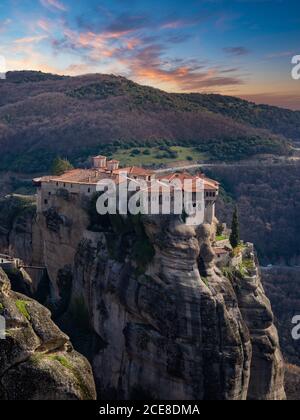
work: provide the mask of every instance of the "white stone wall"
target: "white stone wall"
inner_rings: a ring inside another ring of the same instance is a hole
[[[211,224],[213,223],[215,216],[215,206],[214,202],[208,201],[206,199],[205,204],[205,222]]]
[[[52,181],[50,182],[44,182],[40,188],[38,188],[37,197],[37,204],[38,212],[40,213],[47,210],[53,206],[55,202],[55,198],[59,190],[64,190],[68,191],[71,195],[74,194],[82,196],[83,195],[92,197],[96,192],[96,185],[76,183],[64,182],[59,181],[59,182]],[[205,199],[205,203],[204,222],[207,223],[212,224],[214,220],[215,216],[215,206],[214,199]],[[192,224],[198,225],[202,223],[202,219],[201,222],[195,219]],[[192,222],[189,220],[189,225]]]
[[[53,205],[53,201],[56,195],[59,190],[66,190],[71,194],[92,196],[96,191],[96,185],[72,183],[56,182],[52,181],[43,183],[41,187],[38,189],[37,196],[37,204],[38,212],[42,212],[48,209]]]

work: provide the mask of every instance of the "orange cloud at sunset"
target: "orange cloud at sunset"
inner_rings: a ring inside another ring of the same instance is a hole
[[[38,70],[47,68],[56,73],[77,75],[89,72],[105,73],[111,72],[128,77],[135,81],[174,92],[209,92],[241,96],[264,102],[300,109],[300,100],[295,93],[300,87],[291,77],[291,59],[299,47],[294,36],[289,36],[289,30],[295,35],[299,29],[293,22],[285,23],[289,16],[287,8],[283,8],[281,2],[274,2],[272,20],[267,13],[270,2],[259,2],[259,7],[254,7],[250,1],[232,3],[231,9],[223,7],[223,1],[183,3],[163,5],[145,0],[130,3],[117,1],[87,2],[64,0],[43,0],[22,2],[16,7],[9,0],[4,0],[6,15],[0,16],[0,34],[3,39],[0,45],[0,53],[5,57],[10,70],[34,69]],[[282,31],[270,32],[275,25]]]

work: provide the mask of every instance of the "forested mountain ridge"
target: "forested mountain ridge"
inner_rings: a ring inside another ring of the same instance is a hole
[[[74,77],[66,77],[36,72],[12,72],[7,74],[7,80],[0,80],[0,170],[10,170],[24,172],[39,172],[48,171],[51,163],[57,155],[63,155],[76,162],[81,159],[86,159],[93,153],[106,152],[110,147],[113,153],[117,146],[155,145],[159,144],[178,145],[193,145],[213,160],[238,160],[261,153],[289,154],[289,140],[281,134],[286,133],[292,138],[297,139],[297,128],[300,124],[300,113],[277,109],[277,114],[288,115],[283,120],[283,128],[270,130],[270,121],[266,117],[253,119],[249,110],[255,105],[234,98],[197,94],[171,94],[146,86],[142,86],[124,78],[111,75],[90,75]],[[228,101],[228,109],[233,109],[232,103],[236,103],[234,112],[226,111],[226,101]]]
[[[190,94],[186,96],[189,101],[194,102],[203,107],[213,112],[228,116],[236,121],[248,124],[255,127],[267,129],[274,133],[283,135],[299,142],[300,140],[300,111],[291,111],[293,110],[262,104],[257,105],[257,104],[235,97],[218,95],[216,94]]]

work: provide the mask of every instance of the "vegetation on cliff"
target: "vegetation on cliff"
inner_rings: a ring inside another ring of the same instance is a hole
[[[12,228],[16,220],[20,217],[24,217],[28,215],[34,216],[36,212],[36,203],[35,197],[25,196],[10,196],[5,198],[0,199],[0,227],[8,231],[9,232]]]
[[[240,232],[238,215],[238,211],[237,207],[235,207],[232,219],[231,230],[230,239],[230,243],[233,248],[235,248],[239,245],[240,241]]]

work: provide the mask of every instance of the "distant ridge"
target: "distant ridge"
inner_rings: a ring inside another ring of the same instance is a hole
[[[288,141],[300,140],[300,113],[279,108],[258,105],[236,98],[218,95],[167,93],[157,89],[137,84],[123,77],[111,75],[94,74],[74,77],[62,76],[31,71],[8,72],[7,79],[0,82],[0,170],[29,171],[47,171],[56,155],[61,155],[79,163],[91,154],[112,151],[118,146],[128,146],[160,144],[193,145],[209,155],[212,159],[225,160],[237,160],[260,153],[285,154],[289,153]]]

